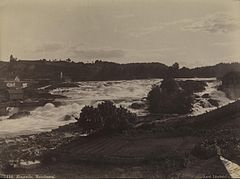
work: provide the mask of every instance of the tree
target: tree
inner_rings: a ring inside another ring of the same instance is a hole
[[[171,67],[176,70],[180,69],[179,68],[179,65],[176,61]]]
[[[154,113],[173,114],[185,114],[191,112],[193,99],[192,98],[192,94],[184,90],[179,86],[178,82],[173,79],[164,79],[161,84],[160,86],[155,85],[148,94],[147,99],[149,104],[149,108],[150,112]]]
[[[18,61],[17,60],[17,58],[14,58],[13,55],[10,55],[10,63]]]
[[[70,63],[72,61],[70,60],[72,59],[68,58],[67,57],[66,62]]]
[[[175,93],[179,92],[180,88],[179,84],[172,78],[167,78],[169,79],[164,79],[161,84],[161,90],[168,93]]]
[[[240,72],[237,72],[233,71],[231,72],[230,72],[225,75],[221,78],[222,84],[224,87],[229,87],[236,86],[240,85]]]
[[[222,86],[221,84],[220,88],[223,92],[224,91],[227,97],[234,100],[239,98],[240,96],[240,72],[237,72],[233,71],[231,72],[230,72],[225,75],[221,78],[222,82]]]
[[[126,109],[122,107],[116,107],[113,103],[109,101],[105,101],[97,106],[97,108],[95,108],[91,106],[85,106],[82,110],[78,119],[78,123],[81,127],[85,133],[89,133],[104,132],[108,133],[119,132],[123,132],[124,130],[128,130],[134,122],[136,118],[136,115],[130,112]]]

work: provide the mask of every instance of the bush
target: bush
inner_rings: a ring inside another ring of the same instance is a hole
[[[207,83],[203,81],[185,80],[187,81],[178,81],[178,82],[182,89],[184,89],[187,93],[191,94],[190,93],[202,92],[201,91],[205,90],[205,89],[207,85]]]
[[[221,78],[222,82],[222,86],[221,84],[220,88],[223,92],[224,91],[227,97],[234,100],[239,98],[240,96],[240,72],[230,72],[228,73]]]
[[[223,88],[224,87],[229,87],[236,86],[240,85],[240,72],[237,72],[233,71],[231,72],[230,72],[225,75],[221,78]]]
[[[215,142],[210,141],[206,140],[208,141],[204,141],[196,145],[195,146],[192,150],[191,152],[193,156],[194,156],[200,159],[208,159],[212,157],[217,155],[216,147],[214,143]]]
[[[185,114],[191,112],[192,108],[192,101],[193,103],[192,93],[189,93],[181,88],[177,82],[173,79],[165,79],[160,86],[153,86],[151,90],[148,95],[147,99],[149,104],[149,109],[151,113],[155,113],[174,114]]]
[[[136,115],[130,112],[126,109],[122,107],[116,107],[113,103],[109,101],[105,101],[97,106],[97,108],[95,108],[91,106],[85,106],[82,110],[80,114],[80,118],[76,120],[78,120],[78,124],[82,127],[83,131],[84,132],[90,134],[88,133],[104,132],[109,133],[118,132],[122,132],[129,129],[136,119]]]

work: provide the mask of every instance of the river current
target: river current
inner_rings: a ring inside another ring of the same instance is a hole
[[[135,102],[139,103],[144,101],[148,93],[151,89],[152,85],[160,84],[162,80],[160,79],[149,79],[145,80],[102,81],[98,82],[94,81],[88,82],[79,82],[79,87],[69,88],[61,88],[51,91],[52,94],[57,94],[66,96],[66,99],[57,99],[63,104],[57,107],[50,103],[46,104],[45,106],[39,107],[30,112],[29,116],[11,120],[6,118],[10,116],[4,116],[0,117],[0,137],[13,136],[24,134],[30,134],[47,131],[75,121],[75,117],[79,117],[81,109],[86,105],[91,105],[95,106],[99,103],[105,100],[111,100],[118,106],[122,106],[126,108],[140,116],[146,115],[149,112],[145,109],[138,110],[130,108],[130,105]],[[206,80],[208,85],[205,91],[198,93],[198,96],[208,93],[212,99],[217,99],[220,105],[225,105],[231,102],[224,94],[223,92],[217,90],[217,86],[221,83],[214,78],[202,79],[195,78],[194,80]],[[205,99],[201,98],[202,103],[196,102],[193,106],[193,111],[191,115],[197,115],[217,108],[213,106]],[[66,121],[66,115],[70,116]],[[180,80],[187,80],[185,79],[177,79]]]

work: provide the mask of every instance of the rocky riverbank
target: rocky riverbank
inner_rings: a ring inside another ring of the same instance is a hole
[[[11,138],[5,138],[0,140],[1,170],[5,173],[35,173],[54,174],[60,178],[62,177],[93,176],[99,175],[104,176],[117,176],[113,173],[108,171],[111,167],[114,172],[117,168],[122,171],[115,172],[120,176],[125,172],[132,176],[151,176],[151,172],[161,177],[180,175],[185,176],[191,171],[193,175],[204,176],[216,171],[216,174],[227,176],[227,172],[223,170],[224,168],[220,160],[216,158],[215,144],[222,148],[222,154],[229,159],[236,162],[240,161],[237,157],[238,149],[237,144],[239,140],[238,130],[239,126],[239,106],[237,102],[236,104],[215,111],[210,114],[203,114],[200,120],[203,123],[208,122],[203,120],[204,116],[209,119],[212,125],[206,126],[204,125],[202,129],[196,130],[190,120],[196,121],[196,117],[189,117],[187,124],[191,124],[186,129],[186,125],[176,118],[170,123],[162,121],[161,125],[153,121],[151,126],[147,128],[136,127],[127,133],[108,136],[84,136],[76,123],[72,123],[51,131],[32,135],[28,135]],[[232,115],[223,117],[222,121],[220,115],[231,108]],[[94,169],[92,174],[79,170],[82,169]],[[105,169],[99,170],[104,163]],[[130,174],[132,172],[138,172],[138,175]],[[179,129],[175,129],[177,125]],[[181,128],[181,124],[184,124]]]
[[[44,153],[42,152],[50,151],[57,148],[58,146],[63,145],[80,136],[82,136],[80,129],[73,123],[67,125],[59,127],[58,129],[53,130],[50,132],[45,132],[36,134],[28,135],[22,135],[17,137],[1,138],[0,139],[0,168],[7,173],[11,171],[15,168],[19,168],[24,167],[24,163],[33,163],[36,161],[40,160],[40,156]]]
[[[55,100],[58,99],[62,99],[67,98],[66,96],[58,94],[53,94],[52,95],[51,90],[55,89],[60,88],[79,87],[76,83],[68,83],[56,82],[50,83],[50,81],[46,87],[45,85],[47,84],[33,84],[33,85],[23,89],[24,97],[22,100],[12,101],[7,101],[0,104],[6,108],[10,107],[14,107],[17,109],[12,112],[6,109],[4,115],[5,116],[9,115],[8,119],[17,119],[22,117],[29,116],[31,111],[40,106],[43,106],[47,104],[47,103],[51,103],[55,105],[56,106],[60,106],[61,102]]]

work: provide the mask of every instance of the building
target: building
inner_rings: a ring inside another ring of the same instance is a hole
[[[20,89],[24,87],[25,85],[23,81],[22,82],[18,76],[16,76],[14,80],[10,81],[6,81],[6,83],[7,87],[12,88]]]
[[[23,83],[17,75],[13,81],[5,81],[6,83],[7,88],[8,88],[7,90],[9,94],[9,100],[12,101],[23,100],[24,98],[24,94],[22,89],[24,88],[24,81]]]

